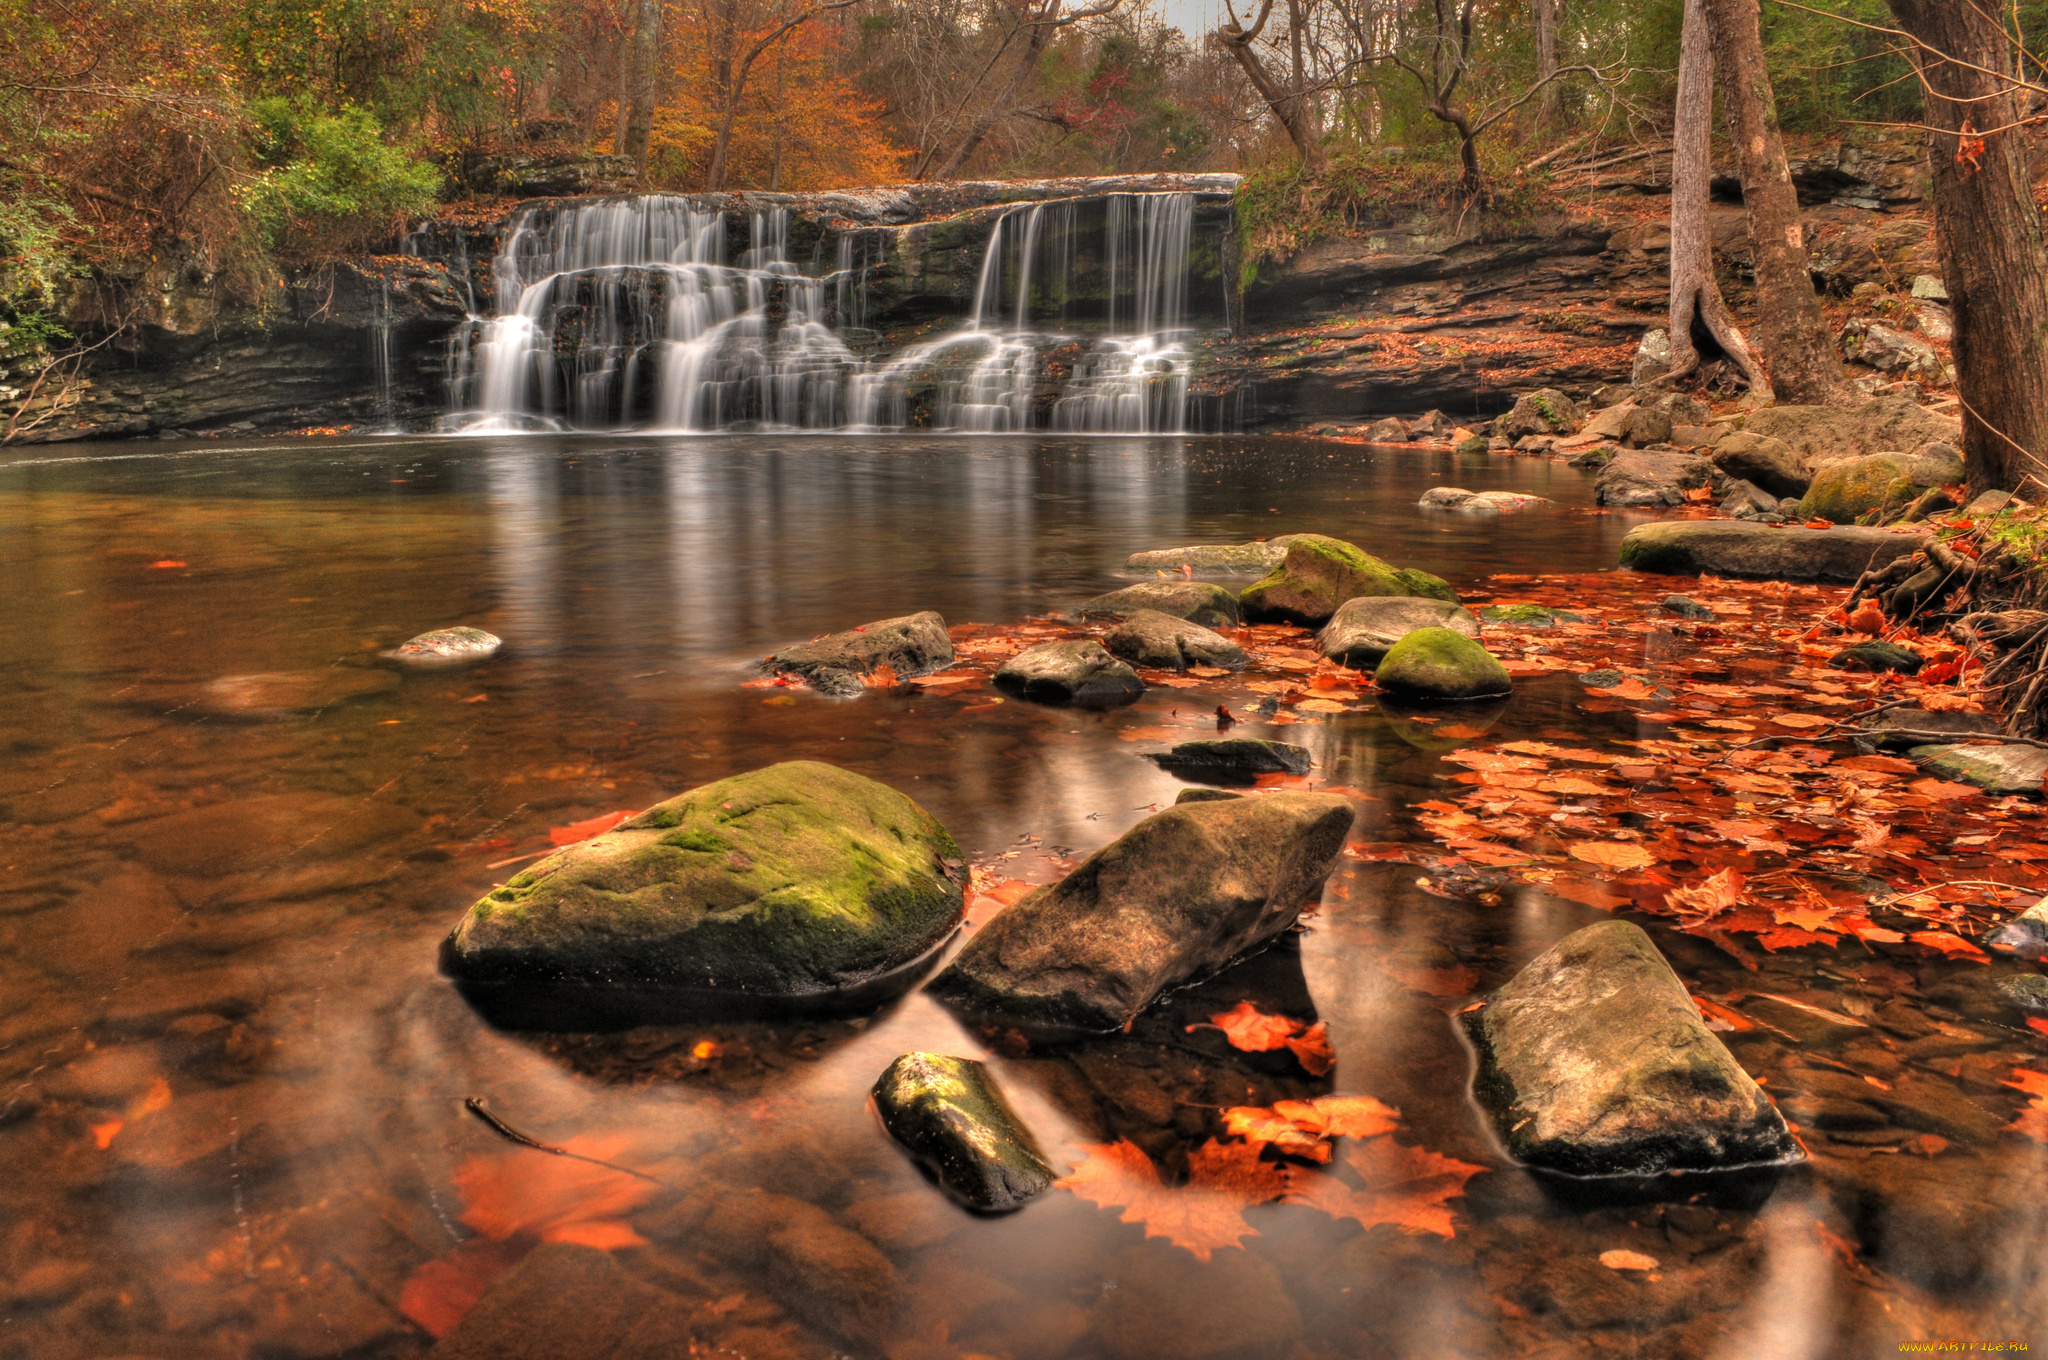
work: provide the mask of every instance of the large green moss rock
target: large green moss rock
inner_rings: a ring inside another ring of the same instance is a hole
[[[1931,444],[1918,454],[1885,453],[1834,463],[1817,469],[1798,509],[1803,519],[1823,518],[1838,524],[1851,523],[1874,511],[1885,517],[1905,510],[1927,489],[1960,481],[1964,473],[1960,459],[1947,445]]]
[[[1410,568],[1398,569],[1350,544],[1324,535],[1300,534],[1290,539],[1283,562],[1240,595],[1245,616],[1256,619],[1277,619],[1313,627],[1326,623],[1347,600],[1369,596],[1421,596],[1457,604],[1456,593],[1441,578]]]
[[[884,989],[949,936],[962,917],[962,854],[946,830],[910,798],[885,785],[831,765],[798,760],[719,780],[657,805],[598,837],[562,849],[478,900],[443,944],[443,968],[501,1022],[552,1028],[551,1013],[574,1012],[576,1024],[636,1024],[707,1001],[847,998]]]
[[[1447,627],[1427,627],[1408,633],[1386,653],[1374,675],[1379,688],[1395,697],[1420,700],[1469,700],[1495,697],[1512,692],[1512,680],[1498,659],[1471,637]]]

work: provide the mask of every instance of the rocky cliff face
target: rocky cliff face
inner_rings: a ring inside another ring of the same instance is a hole
[[[1455,415],[1490,415],[1540,386],[1577,394],[1626,377],[1639,335],[1661,323],[1666,304],[1668,158],[1650,155],[1580,173],[1560,211],[1508,226],[1425,212],[1392,214],[1263,266],[1240,296],[1231,211],[1236,176],[1200,175],[915,185],[820,193],[714,195],[732,242],[745,242],[755,214],[787,210],[790,256],[815,274],[834,267],[843,241],[867,272],[863,330],[847,337],[857,350],[888,353],[966,315],[994,223],[1018,203],[1097,200],[1114,192],[1184,190],[1198,197],[1190,283],[1191,320],[1202,337],[1191,417],[1197,428],[1298,428],[1441,408]],[[45,387],[30,440],[239,433],[317,428],[429,428],[446,408],[450,355],[468,316],[491,307],[493,255],[522,213],[542,224],[572,198],[528,199],[487,220],[430,222],[406,241],[404,254],[371,258],[294,279],[267,310],[221,303],[203,285],[169,284],[151,297],[141,320],[98,353],[76,383]],[[1815,278],[1832,291],[1938,271],[1921,205],[1918,151],[1875,143],[1838,147],[1795,164],[1815,246]],[[1739,202],[1723,202],[1714,209],[1715,238],[1738,307],[1748,252]]]

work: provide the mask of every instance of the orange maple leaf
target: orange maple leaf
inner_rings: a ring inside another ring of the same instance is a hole
[[[1336,1217],[1354,1219],[1367,1229],[1385,1222],[1411,1233],[1429,1232],[1447,1238],[1455,1236],[1451,1213],[1444,1202],[1462,1195],[1465,1181],[1486,1168],[1452,1159],[1422,1148],[1404,1147],[1389,1136],[1371,1139],[1352,1148],[1342,1162],[1362,1181],[1362,1188],[1354,1188],[1334,1175],[1303,1170],[1291,1175],[1287,1201],[1317,1208]]]
[[[1222,1031],[1232,1046],[1244,1051],[1260,1052],[1274,1050],[1286,1045],[1288,1038],[1302,1030],[1302,1022],[1280,1015],[1272,1015],[1261,1012],[1247,998],[1228,1011],[1212,1015],[1208,1024]],[[1190,1031],[1203,1026],[1191,1025],[1186,1027]]]
[[[1207,1262],[1216,1248],[1240,1246],[1242,1238],[1259,1234],[1243,1220],[1242,1209],[1278,1198],[1287,1191],[1287,1176],[1280,1166],[1260,1160],[1261,1144],[1222,1143],[1212,1138],[1189,1156],[1190,1178],[1184,1187],[1166,1187],[1146,1153],[1127,1140],[1089,1147],[1087,1158],[1056,1184],[1103,1208],[1122,1207],[1120,1221],[1143,1225],[1146,1237],[1162,1237]]]
[[[1606,868],[1618,871],[1650,867],[1656,863],[1655,857],[1640,846],[1624,842],[1578,842],[1569,846],[1569,852],[1574,858]]]
[[[2048,1074],[2015,1067],[2003,1084],[2021,1090],[2031,1097],[2028,1106],[2020,1111],[2014,1121],[2004,1128],[2021,1133],[2037,1142],[2048,1143]]]
[[[1335,1065],[1335,1052],[1328,1039],[1326,1022],[1318,1021],[1315,1025],[1286,1040],[1286,1046],[1293,1052],[1305,1071],[1314,1076],[1327,1075]]]
[[[591,839],[610,830],[636,815],[635,811],[617,811],[600,815],[564,826],[550,829],[549,836],[551,844],[558,848]]]
[[[1988,963],[1988,958],[1974,944],[1951,932],[1927,930],[1910,933],[1908,938],[1913,942],[1939,951],[1947,955]]]

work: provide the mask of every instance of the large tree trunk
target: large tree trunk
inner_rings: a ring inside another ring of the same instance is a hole
[[[1966,477],[1971,490],[2014,489],[2028,476],[2048,481],[2040,463],[2048,451],[2048,256],[2032,196],[2023,133],[2010,127],[2022,114],[2011,82],[2016,52],[1993,16],[1999,11],[1949,0],[1887,0],[1898,23],[1931,51],[1915,54],[1926,86],[1925,122],[1941,130],[1930,137],[1933,206],[1940,260],[1954,313],[1953,355],[1962,402]],[[1980,138],[1964,128],[1994,130]]]
[[[619,153],[633,159],[637,167],[644,173],[648,158],[656,100],[661,0],[637,0],[634,23],[629,52],[629,88],[627,105],[622,120]]]
[[[1711,192],[1710,146],[1713,103],[1713,42],[1703,0],[1686,0],[1676,99],[1671,200],[1670,295],[1669,331],[1672,367],[1662,382],[1675,383],[1697,370],[1702,360],[1693,336],[1696,321],[1742,371],[1753,391],[1771,400],[1771,386],[1727,310],[1714,273],[1708,215]]]
[[[1562,0],[1533,0],[1533,16],[1538,80],[1548,80],[1556,74],[1559,65],[1557,36]],[[1545,125],[1554,127],[1560,116],[1561,83],[1554,80],[1542,90],[1540,97],[1540,116]]]
[[[1760,37],[1758,0],[1706,0],[1722,82],[1724,114],[1736,145],[1758,295],[1758,333],[1778,399],[1812,405],[1850,405],[1862,399],[1849,382],[1827,328],[1811,278],[1798,202],[1785,156]]]
[[[1215,33],[1288,135],[1301,158],[1303,173],[1310,178],[1318,178],[1327,170],[1328,160],[1321,141],[1322,131],[1314,102],[1284,88],[1253,47],[1270,15],[1273,0],[1265,0],[1253,26],[1247,30],[1233,20]]]

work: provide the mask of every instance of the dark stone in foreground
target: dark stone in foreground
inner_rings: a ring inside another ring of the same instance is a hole
[[[1510,1154],[1530,1166],[1581,1176],[1645,1176],[1792,1161],[1802,1156],[1781,1116],[1702,1019],[1684,987],[1641,928],[1612,920],[1581,929],[1535,959],[1466,1021],[1481,1056],[1474,1090]]]
[[[443,668],[472,663],[492,657],[501,647],[501,640],[489,632],[471,627],[452,627],[418,635],[385,654],[388,659],[415,669]]]
[[[1871,672],[1890,671],[1913,676],[1923,667],[1925,661],[1918,654],[1902,646],[1882,640],[1874,639],[1847,647],[1831,657],[1827,664],[1830,668]]]
[[[1040,643],[1007,660],[994,676],[997,686],[1042,702],[1067,703],[1082,707],[1106,708],[1133,702],[1144,694],[1146,687],[1129,665],[1113,656],[1093,638]]]
[[[1715,616],[1714,611],[1709,607],[1681,594],[1668,595],[1661,605],[1662,608],[1683,618],[1698,621],[1712,620]]]
[[[1132,665],[1185,670],[1192,666],[1209,666],[1235,670],[1247,665],[1248,658],[1240,646],[1200,625],[1153,610],[1139,610],[1125,617],[1122,623],[1103,638],[1104,648]]]
[[[855,693],[862,688],[858,680],[886,664],[901,680],[928,674],[951,665],[955,657],[944,619],[935,612],[926,612],[874,622],[862,627],[784,648],[761,662],[763,671],[796,673],[826,693]]]
[[[1048,1187],[1056,1176],[1041,1150],[989,1079],[985,1065],[969,1059],[926,1053],[910,1053],[895,1059],[871,1091],[885,1129],[931,1171],[950,1195],[971,1207],[988,1212],[1016,1209]]]
[[[1141,583],[1090,599],[1075,609],[1077,616],[1125,618],[1141,611],[1153,611],[1209,628],[1234,626],[1240,621],[1240,606],[1236,595],[1220,586],[1198,581],[1158,581]]]
[[[1512,680],[1499,660],[1473,639],[1448,627],[1429,627],[1409,633],[1387,653],[1374,674],[1377,685],[1392,696],[1419,701],[1461,701],[1490,698],[1512,693]]]
[[[1750,522],[1707,520],[1643,524],[1629,531],[1620,545],[1620,566],[1641,572],[1674,575],[1709,575],[1805,582],[1852,584],[1866,568],[1880,566],[1921,549],[1926,535],[1848,526],[1817,530],[1800,527],[1774,527]]]
[[[640,1023],[708,999],[727,1009],[743,1000],[848,1000],[907,984],[909,971],[950,936],[962,916],[961,852],[942,826],[912,800],[886,785],[819,762],[787,762],[715,782],[653,807],[600,836],[565,848],[516,875],[475,904],[442,946],[442,966],[492,1018],[524,1027],[568,1028],[556,1015],[578,1015],[593,1027]]]
[[[996,1011],[1044,1024],[1100,1031],[1118,1029],[1169,989],[1216,971],[1291,926],[1304,906],[1317,901],[1354,820],[1351,803],[1342,795],[1284,792],[1249,798],[1177,805],[1150,817],[1090,858],[1064,880],[1030,893],[992,919],[927,989],[974,1009]]]
[[[1304,747],[1276,741],[1245,737],[1236,737],[1185,742],[1151,758],[1170,770],[1185,770],[1197,773],[1219,773],[1249,777],[1267,773],[1305,775],[1311,768],[1311,753]]]
[[[1317,638],[1325,654],[1347,666],[1362,668],[1375,667],[1395,644],[1412,632],[1424,627],[1447,627],[1477,639],[1481,625],[1472,613],[1456,604],[1425,597],[1380,596],[1354,598],[1341,605]]]

